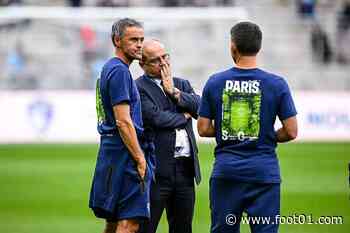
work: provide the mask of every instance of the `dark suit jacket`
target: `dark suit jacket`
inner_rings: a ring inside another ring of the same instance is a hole
[[[176,160],[174,159],[174,155],[176,135],[175,129],[180,128],[184,128],[188,135],[191,148],[193,166],[191,166],[196,183],[199,184],[201,180],[201,176],[198,155],[198,150],[195,137],[192,126],[192,119],[187,120],[183,114],[185,112],[190,113],[194,118],[198,118],[198,110],[200,102],[200,96],[196,95],[188,80],[174,78],[174,86],[181,91],[181,100],[177,103],[169,97],[166,96],[157,84],[144,74],[136,80],[136,82],[141,98],[143,120],[145,131],[145,136],[154,141],[155,145],[156,163],[156,176],[165,177],[171,176],[171,172]]]

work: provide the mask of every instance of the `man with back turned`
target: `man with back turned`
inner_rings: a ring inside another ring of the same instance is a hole
[[[278,223],[276,219],[280,213],[280,171],[275,149],[278,143],[286,142],[295,139],[297,135],[297,114],[289,88],[285,80],[281,77],[263,70],[257,67],[257,55],[261,47],[262,37],[262,32],[256,24],[249,22],[241,22],[231,28],[231,42],[230,46],[231,54],[236,66],[211,76],[204,87],[199,114],[198,129],[200,135],[206,137],[216,137],[215,160],[210,182],[211,232],[216,233],[239,232],[239,227],[243,212],[247,213],[248,217],[262,217],[270,219],[270,224],[250,224],[251,233],[278,233]],[[275,132],[274,125],[277,115],[283,126]]]

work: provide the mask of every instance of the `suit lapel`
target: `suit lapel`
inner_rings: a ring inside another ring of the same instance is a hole
[[[157,105],[163,109],[164,108],[168,108],[171,106],[169,106],[171,102],[169,99],[169,97],[165,95],[165,94],[157,84],[148,77],[147,78],[145,74],[143,77],[145,86],[145,89],[148,90],[151,95],[151,96],[157,104]]]

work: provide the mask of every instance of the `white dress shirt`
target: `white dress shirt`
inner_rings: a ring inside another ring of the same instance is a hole
[[[187,133],[185,129],[177,129],[175,130],[176,134],[176,139],[174,156],[175,158],[182,157],[190,157],[191,155],[189,138]],[[161,80],[159,79],[150,79],[155,82],[160,89],[161,89],[164,94],[165,95],[166,95],[164,91],[163,87],[161,84]]]

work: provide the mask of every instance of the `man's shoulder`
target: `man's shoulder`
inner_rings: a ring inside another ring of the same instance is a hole
[[[177,77],[173,77],[175,87],[176,87],[182,91],[186,91],[185,92],[192,89],[192,87],[190,81],[186,79]]]
[[[110,58],[104,65],[102,69],[106,74],[108,74],[112,72],[119,72],[123,73],[130,74],[129,68],[123,63],[118,59],[116,58]]]
[[[145,75],[141,75],[143,76],[139,76],[135,81],[136,84],[138,88],[143,88],[146,80],[144,79],[146,78]]]
[[[186,79],[177,77],[173,77],[174,82],[175,84],[177,83],[181,84],[188,83],[190,82]]]
[[[139,83],[144,81],[145,75],[143,75],[139,76],[139,77],[135,79],[135,82]]]
[[[214,82],[219,81],[225,79],[229,78],[227,77],[232,77],[233,73],[232,68],[228,69],[222,71],[219,71],[211,75],[210,76],[208,80],[208,82]]]
[[[174,80],[181,82],[182,81],[186,81],[188,80],[182,77],[174,76],[173,79]]]
[[[263,81],[264,86],[269,90],[273,90],[277,92],[275,93],[280,93],[288,89],[288,84],[285,78],[282,76],[275,73],[270,72],[262,70],[260,70],[260,72],[259,79]]]
[[[207,90],[212,89],[216,89],[219,85],[220,87],[221,83],[225,81],[229,76],[230,71],[228,70],[223,71],[217,72],[209,76],[208,80],[206,82],[205,87]]]
[[[276,81],[280,81],[285,79],[282,76],[272,72],[262,69],[258,69],[258,75],[263,78],[266,78],[267,80]]]

